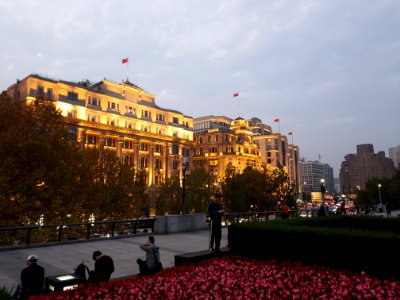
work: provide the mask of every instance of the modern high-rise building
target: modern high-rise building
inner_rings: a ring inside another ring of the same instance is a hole
[[[393,147],[389,148],[389,155],[390,159],[392,159],[396,168],[399,169],[400,165],[400,145],[396,147]]]
[[[71,138],[76,140],[86,147],[103,147],[115,151],[116,155],[126,163],[134,166],[136,170],[146,170],[148,186],[161,184],[166,178],[175,175],[181,178],[183,158],[191,160],[190,152],[193,146],[193,118],[176,111],[159,107],[155,101],[155,96],[128,81],[119,83],[104,79],[99,82],[92,84],[88,82],[72,82],[61,80],[55,80],[36,75],[30,75],[7,88],[7,93],[15,100],[21,100],[29,102],[42,95],[52,100],[54,104],[61,112],[69,126]]]
[[[356,189],[364,189],[367,181],[376,178],[386,178],[391,177],[395,174],[395,169],[393,161],[385,156],[385,151],[380,151],[375,154],[374,149],[372,144],[361,144],[357,146],[357,154],[347,154],[345,157],[345,161],[342,162],[340,172],[340,186],[342,194],[351,194]]]
[[[328,164],[322,163],[318,161],[304,161],[300,161],[300,175],[302,187],[303,195],[305,200],[311,200],[311,192],[321,192],[321,185],[324,184],[326,194],[331,194],[331,195],[335,193],[334,185],[333,168]]]

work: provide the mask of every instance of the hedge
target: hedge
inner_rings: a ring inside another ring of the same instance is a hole
[[[232,252],[241,255],[264,258],[287,259],[293,259],[308,263],[359,271],[368,271],[384,277],[391,276],[400,277],[400,261],[398,257],[400,250],[400,219],[390,218],[339,216],[311,218],[305,219],[301,218],[266,222],[250,222],[230,225],[228,229],[228,243]]]

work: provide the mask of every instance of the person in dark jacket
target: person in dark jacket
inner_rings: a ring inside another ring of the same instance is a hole
[[[90,272],[89,277],[89,281],[93,283],[107,282],[110,278],[112,273],[114,272],[114,266],[112,258],[110,256],[104,255],[99,251],[94,251],[93,256],[93,260],[95,260],[95,270]]]
[[[20,299],[27,299],[33,295],[38,295],[43,292],[44,280],[44,276],[45,272],[44,268],[37,264],[38,259],[36,255],[29,255],[27,259],[27,267],[22,270],[21,275],[21,282],[22,288],[19,300]]]
[[[212,251],[219,252],[220,248],[220,244],[222,235],[222,230],[221,225],[222,217],[224,213],[224,211],[221,204],[220,205],[220,201],[222,201],[222,195],[220,194],[215,194],[214,199],[209,203],[208,208],[208,213],[210,217],[211,221],[211,234],[210,243],[209,247]],[[215,244],[215,249],[214,246],[214,242]]]
[[[156,272],[157,262],[161,261],[160,260],[159,247],[154,244],[155,240],[154,236],[149,236],[149,237],[145,244],[141,245],[140,246],[141,249],[146,252],[146,260],[138,259],[137,260],[138,266],[139,264],[140,275],[147,275],[152,274]]]

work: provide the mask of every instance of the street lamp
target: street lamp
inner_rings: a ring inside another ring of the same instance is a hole
[[[182,192],[182,197],[181,210],[181,214],[184,214],[184,207],[186,191],[186,172],[189,166],[189,163],[188,158],[184,157],[182,163],[182,169],[183,173],[182,184],[183,187]]]
[[[379,202],[382,203],[381,194],[381,189],[382,185],[380,184],[378,184],[379,199]]]
[[[324,193],[325,195],[326,189],[324,183],[325,183],[325,179],[321,179],[321,187],[320,187],[321,189],[322,201],[324,201]]]

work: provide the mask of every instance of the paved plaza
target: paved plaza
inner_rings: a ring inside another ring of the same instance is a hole
[[[26,259],[30,254],[34,254],[38,256],[38,263],[45,268],[45,276],[50,276],[73,273],[75,268],[79,263],[84,262],[90,269],[94,269],[94,262],[92,259],[92,252],[99,249],[104,254],[109,255],[114,259],[115,271],[112,275],[111,279],[133,275],[139,273],[139,269],[136,262],[137,258],[145,258],[145,253],[138,247],[147,240],[147,235],[138,235],[129,238],[111,239],[93,241],[58,245],[43,247],[38,247],[4,251],[0,251],[0,287],[4,286],[8,289],[15,287],[20,281],[20,272],[26,265]],[[170,234],[155,234],[156,243],[160,248],[161,260],[165,269],[174,266],[174,261],[175,255],[208,249],[209,233],[208,229],[199,231]],[[222,238],[221,246],[227,246],[227,229],[224,227]]]

